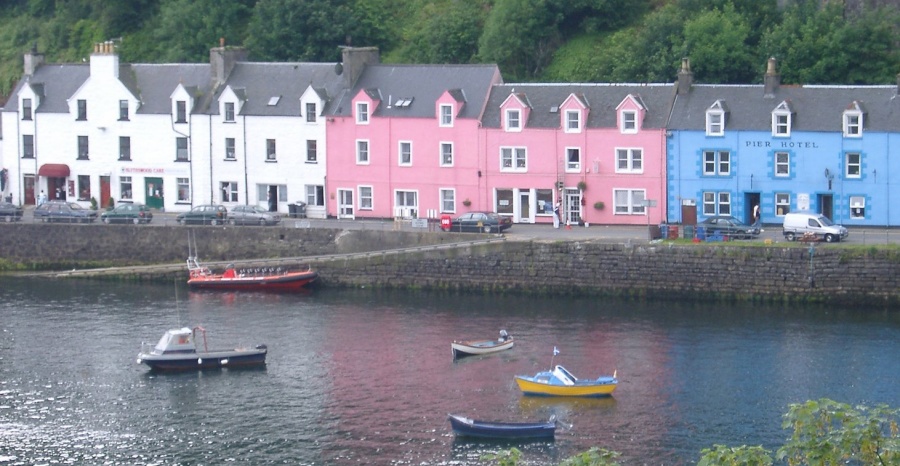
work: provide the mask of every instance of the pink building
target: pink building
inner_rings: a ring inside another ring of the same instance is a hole
[[[327,124],[328,160],[326,182],[328,215],[340,218],[438,218],[443,214],[456,215],[472,208],[490,206],[480,196],[484,193],[482,149],[479,140],[479,125],[491,85],[502,82],[498,67],[491,65],[390,65],[377,63],[377,55],[369,55],[369,60],[354,69],[354,58],[345,56],[344,63],[350,63],[350,70],[342,70],[350,81],[346,90],[330,103]],[[358,49],[346,49],[345,54],[358,53]]]
[[[674,85],[536,84],[502,84],[493,86],[482,123],[483,191],[479,198],[489,201],[481,207],[512,217],[515,223],[552,223],[552,206],[560,201],[563,222],[573,224],[660,224],[666,211],[665,198],[666,123],[674,92]]]

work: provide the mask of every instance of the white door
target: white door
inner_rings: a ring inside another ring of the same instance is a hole
[[[353,190],[345,189],[338,189],[338,218],[342,218],[353,219],[354,217]]]
[[[572,225],[579,225],[581,217],[581,204],[582,194],[580,190],[576,189],[565,189],[565,199],[563,207],[564,211],[563,220],[564,218],[564,223]]]
[[[516,221],[520,223],[534,223],[534,217],[533,210],[531,207],[531,195],[530,190],[520,190],[519,194],[518,217]]]

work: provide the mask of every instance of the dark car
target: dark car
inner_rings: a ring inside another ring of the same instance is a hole
[[[146,205],[137,203],[133,204],[123,203],[110,210],[100,213],[100,220],[105,223],[132,223],[136,224],[145,223],[150,223],[154,215]]]
[[[98,215],[95,210],[87,209],[76,203],[59,200],[48,201],[35,208],[33,215],[35,220],[40,220],[45,222],[89,223],[95,221]]]
[[[10,222],[17,221],[21,220],[23,213],[23,209],[20,207],[11,203],[3,201],[4,202],[0,202],[0,215],[6,222]]]
[[[706,219],[696,226],[705,228],[706,234],[708,236],[716,234],[733,238],[753,239],[760,234],[760,228],[752,225],[748,225],[732,216],[714,216]]]
[[[511,227],[513,221],[508,217],[504,217],[492,212],[468,212],[450,221],[450,226],[442,226],[444,231],[461,232],[483,232],[487,233],[496,232],[498,233]]]
[[[232,208],[228,215],[228,222],[232,225],[276,225],[281,222],[281,216],[275,212],[270,212],[261,207],[252,205],[240,205]]]
[[[180,224],[206,224],[215,225],[224,224],[228,217],[227,211],[225,207],[220,205],[201,205],[193,208],[188,212],[184,212],[177,215],[176,220]]]

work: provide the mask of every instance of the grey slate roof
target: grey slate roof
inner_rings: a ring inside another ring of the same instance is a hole
[[[493,86],[483,121],[483,127],[501,128],[501,104],[513,93],[517,94],[523,101],[527,101],[532,108],[525,128],[559,128],[561,124],[560,115],[558,107],[573,94],[591,108],[585,127],[592,128],[613,128],[617,126],[617,115],[615,110],[628,95],[634,95],[647,109],[647,115],[641,126],[645,128],[653,128],[660,129],[665,127],[675,90],[674,84],[590,84],[518,83]]]
[[[338,116],[350,116],[352,112],[351,101],[362,90],[371,91],[375,89],[383,101],[372,116],[389,117],[436,118],[436,101],[445,92],[450,91],[456,100],[463,99],[464,104],[458,118],[479,118],[488,92],[492,83],[503,82],[497,65],[412,65],[378,64],[367,66],[351,90],[342,92],[330,108],[329,113]],[[392,104],[399,99],[412,99],[411,105],[398,107]]]
[[[30,85],[34,88],[43,87],[41,105],[34,109],[36,113],[65,113],[69,111],[67,99],[73,95],[88,78],[90,69],[88,64],[65,64],[61,65],[43,65],[37,68],[33,76],[22,78],[12,92],[5,108],[6,111],[18,111],[18,99],[14,97],[19,93],[23,86]]]
[[[311,84],[319,95],[333,96],[338,93],[343,79],[335,73],[335,63],[273,63],[239,62],[235,66],[227,80],[226,85],[244,89],[245,102],[241,110],[240,115],[273,116],[301,116],[300,98]],[[280,96],[277,105],[268,105],[271,97]],[[211,114],[218,114],[218,106],[214,105],[209,108]],[[216,92],[216,100],[220,95],[224,87]]]
[[[211,83],[210,66],[206,64],[133,64],[127,74],[120,71],[120,80],[128,84],[133,79],[132,85],[138,90],[137,96],[143,104],[137,113],[142,114],[170,114],[172,110],[170,98],[176,87],[180,84],[189,89],[193,88],[194,97],[199,99],[191,110],[193,114],[204,113],[211,91]]]
[[[779,104],[786,101],[793,112],[791,131],[811,131],[842,132],[843,112],[850,108],[856,100],[864,111],[864,131],[900,131],[900,100],[895,86],[779,86],[771,96],[764,95],[764,85],[700,85],[694,84],[688,94],[676,96],[669,128],[673,130],[686,130],[705,131],[707,109],[717,100],[722,100],[727,111],[725,130],[762,131],[771,131],[771,114]]]

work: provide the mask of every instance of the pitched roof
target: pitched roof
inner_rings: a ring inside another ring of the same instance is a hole
[[[241,109],[241,115],[272,116],[301,116],[300,98],[311,84],[319,95],[334,96],[340,88],[342,81],[340,76],[335,73],[335,63],[277,63],[237,62],[225,84],[235,89],[244,88],[245,103]],[[281,96],[276,105],[269,105],[271,97]],[[218,114],[218,106],[214,105],[208,110],[213,114]],[[222,94],[220,89],[216,94],[216,100]]]
[[[647,109],[647,114],[641,125],[645,128],[664,129],[675,90],[674,84],[609,84],[518,83],[497,85],[493,87],[483,121],[483,127],[501,128],[501,118],[500,105],[512,94],[524,95],[532,109],[526,127],[535,128],[559,128],[561,124],[559,107],[573,94],[591,109],[585,126],[599,128],[604,127],[613,128],[617,126],[616,107],[629,95],[634,95]]]
[[[503,82],[497,65],[412,65],[379,64],[367,66],[352,89],[342,92],[330,109],[330,113],[336,116],[351,116],[351,100],[362,90],[376,90],[383,100],[372,117],[436,118],[435,104],[444,92],[451,91],[452,96],[466,99],[465,104],[457,118],[479,118],[491,85],[496,82]],[[393,104],[400,99],[412,99],[409,105],[398,106]]]
[[[43,87],[42,97],[40,106],[35,109],[35,113],[69,113],[68,100],[81,86],[88,78],[90,71],[89,64],[64,64],[62,65],[43,65],[37,68],[33,76],[22,78],[9,96],[16,96],[24,86],[29,85],[36,89]],[[4,110],[13,112],[18,110],[18,98],[10,98]]]
[[[694,84],[688,94],[676,96],[669,128],[673,130],[688,130],[705,131],[706,111],[717,101],[721,100],[728,112],[725,130],[771,131],[771,116],[776,107],[785,102],[793,113],[791,131],[809,131],[842,132],[843,114],[856,101],[865,112],[864,129],[870,131],[896,131],[900,126],[900,100],[897,93],[897,86],[779,86],[770,96],[764,95],[764,85],[698,85]]]

